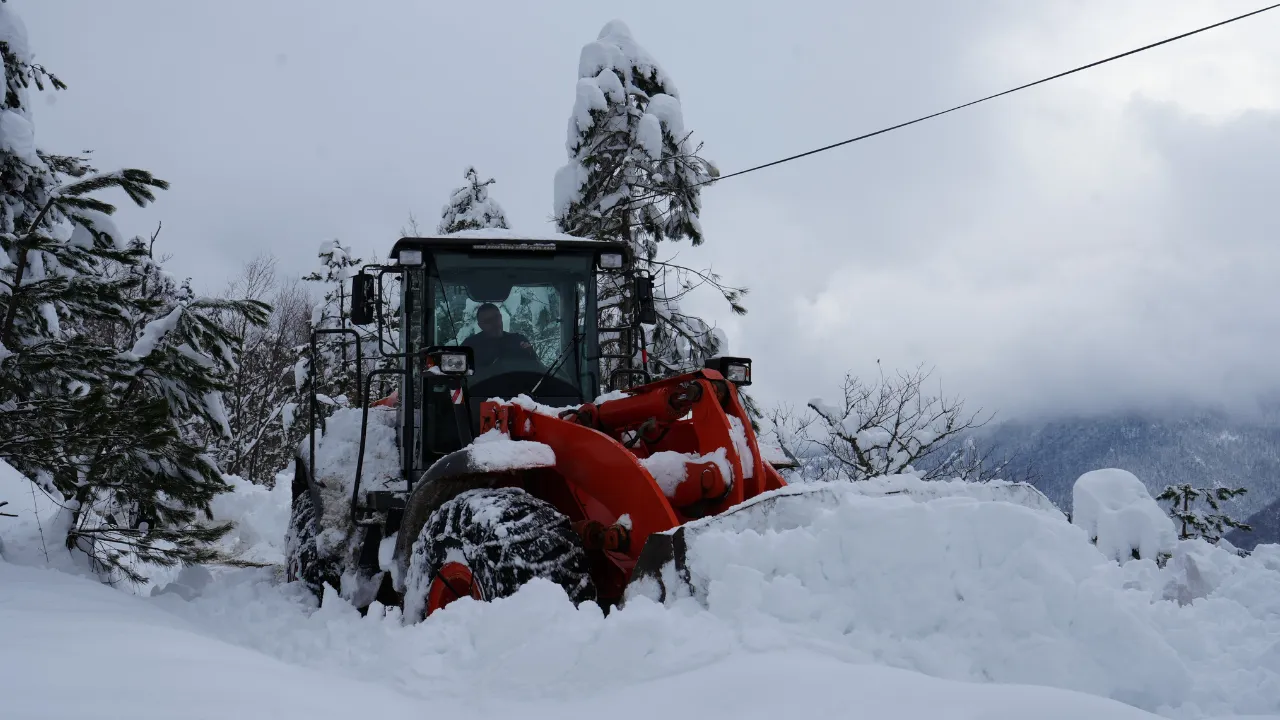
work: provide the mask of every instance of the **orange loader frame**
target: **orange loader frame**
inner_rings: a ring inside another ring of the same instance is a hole
[[[593,564],[592,574],[601,603],[619,603],[649,537],[698,518],[720,513],[745,500],[786,485],[780,474],[763,459],[737,388],[714,369],[705,369],[632,388],[627,396],[597,405],[590,403],[554,415],[518,402],[488,401],[481,405],[480,432],[496,430],[515,440],[534,441],[551,447],[556,457],[555,467],[519,471],[509,482],[543,498],[568,517],[581,536]],[[641,460],[666,450],[693,456],[685,461],[685,477],[669,498]],[[732,476],[725,477],[718,462],[696,459],[723,450]],[[737,443],[731,417],[742,427]]]

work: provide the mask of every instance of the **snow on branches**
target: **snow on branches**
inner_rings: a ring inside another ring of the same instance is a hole
[[[865,480],[874,477],[918,472],[925,480],[952,479],[982,481],[998,477],[1008,466],[1007,462],[991,466],[987,457],[977,452],[972,443],[961,443],[960,449],[950,449],[962,436],[986,423],[978,420],[978,413],[966,414],[962,401],[925,394],[923,386],[929,375],[918,368],[889,378],[883,375],[871,385],[850,374],[845,377],[842,400],[834,405],[816,398],[808,403],[806,415],[796,415],[780,409],[772,413],[773,428],[786,454],[794,458],[819,458],[813,470],[823,479]],[[927,459],[934,461],[926,470],[921,467]]]
[[[211,498],[227,489],[196,428],[202,425],[226,429],[220,394],[234,358],[214,314],[240,311],[256,321],[265,313],[261,307],[196,298],[185,285],[178,285],[151,257],[154,241],[126,240],[109,219],[117,208],[101,198],[102,191],[119,190],[135,205],[146,206],[169,184],[138,168],[99,173],[84,158],[48,154],[37,149],[27,93],[31,86],[65,88],[54,76],[33,63],[22,23],[9,5],[0,3],[0,51],[6,85],[0,108],[0,274],[0,455],[62,507],[58,540],[108,579],[140,579],[138,567],[226,560],[210,546],[230,528],[208,524]]]
[[[494,183],[492,178],[481,182],[474,167],[468,167],[464,175],[468,183],[453,192],[448,203],[442,208],[442,217],[437,229],[440,234],[449,234],[465,230],[509,227],[504,213],[501,207],[489,194],[488,186]]]
[[[595,41],[582,48],[573,111],[569,120],[566,146],[570,161],[557,172],[555,182],[555,213],[562,232],[591,237],[623,237],[631,241],[639,256],[654,260],[660,241],[688,239],[696,246],[704,240],[698,218],[700,203],[698,186],[713,180],[718,173],[713,164],[697,155],[702,145],[693,145],[684,124],[681,104],[674,83],[647,51],[636,42],[625,24],[616,20],[606,24]]]
[[[1169,513],[1175,522],[1180,524],[1179,539],[1201,538],[1215,544],[1231,529],[1252,530],[1251,526],[1232,518],[1223,511],[1222,504],[1246,493],[1248,489],[1217,486],[1206,488],[1197,488],[1188,483],[1167,486],[1155,499],[1159,502],[1169,503]],[[1201,500],[1208,507],[1207,511],[1200,507]]]
[[[680,299],[697,286],[708,285],[720,291],[735,313],[746,312],[739,302],[745,290],[724,285],[714,273],[690,270],[658,259],[661,243],[688,240],[696,246],[705,240],[699,219],[701,188],[720,174],[713,163],[699,156],[702,144],[694,144],[684,122],[681,101],[672,79],[635,39],[624,22],[607,22],[596,40],[582,47],[573,109],[568,120],[566,146],[568,161],[555,174],[554,209],[558,229],[572,235],[626,241],[633,248],[639,267],[654,277],[659,320],[648,339],[652,373],[662,376],[699,368],[705,359],[725,352],[724,338],[708,322],[680,311]],[[620,283],[602,282],[598,302],[611,326],[626,322],[630,308],[629,288]],[[640,357],[640,348],[621,336],[611,340],[610,354]]]

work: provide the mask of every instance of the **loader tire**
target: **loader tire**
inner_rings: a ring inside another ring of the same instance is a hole
[[[296,464],[291,514],[286,537],[286,570],[288,582],[301,582],[316,598],[318,602],[322,599],[324,584],[328,583],[336,589],[339,585],[339,574],[333,563],[321,557],[317,545],[317,536],[321,530],[318,514],[305,479],[305,467],[300,459]]]
[[[484,601],[511,595],[535,577],[545,578],[561,586],[574,604],[596,599],[596,591],[590,575],[590,566],[579,536],[571,526],[569,519],[549,504],[516,487],[470,489],[445,502],[431,515],[413,544],[405,580],[404,617],[407,622],[420,622],[428,612],[428,597],[441,568],[464,564],[472,579],[471,596]]]

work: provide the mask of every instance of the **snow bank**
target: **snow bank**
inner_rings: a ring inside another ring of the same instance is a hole
[[[489,606],[460,600],[430,623],[404,629],[385,618],[327,608],[309,615],[298,611],[302,596],[250,580],[222,587],[223,595],[187,603],[173,596],[141,601],[76,578],[0,563],[0,637],[22,652],[0,652],[0,693],[7,713],[29,720],[77,717],[140,720],[182,718],[289,718],[416,717],[425,713],[471,717],[588,720],[605,715],[622,720],[734,717],[740,720],[775,720],[792,715],[838,717],[855,708],[871,717],[933,718],[1141,720],[1153,716],[1111,701],[1052,689],[952,683],[889,668],[854,664],[820,649],[774,647],[752,652],[739,639],[698,619],[647,606],[606,620],[599,612],[575,611],[555,585],[538,582],[511,599]],[[93,672],[68,671],[67,658]],[[230,630],[225,640],[215,637],[220,628]]]
[[[7,501],[0,511],[17,517],[0,517],[0,559],[14,564],[51,566],[69,570],[75,566],[58,536],[60,507],[56,501],[37,488],[34,484],[5,461],[0,460],[0,501]]]
[[[110,588],[50,570],[20,567],[0,561],[0,635],[5,641],[0,653],[0,698],[5,716],[27,720],[64,720],[68,718],[167,720],[174,718],[225,718],[275,720],[290,718],[410,717],[420,712],[421,703],[387,689],[332,674],[312,672],[213,638],[172,614]]]
[[[1158,505],[1150,495],[1145,485],[1134,474],[1118,469],[1102,469],[1086,473],[1076,480],[1073,490],[1072,522],[1096,542],[1099,550],[1109,558],[1122,562],[1132,558],[1135,550],[1140,558],[1155,560],[1160,554],[1172,552],[1176,537],[1171,519]]]
[[[1065,518],[1061,511],[1041,492],[1029,484],[1000,481],[985,483],[968,483],[960,481],[925,481],[914,475],[895,475],[858,482],[837,482],[789,485],[760,495],[736,506],[718,517],[692,521],[684,526],[686,533],[695,535],[705,529],[744,531],[764,528],[800,527],[818,508],[839,506],[850,495],[872,498],[877,497],[899,496],[920,502],[945,498],[965,498],[979,501],[1012,503]]]
[[[237,476],[223,475],[224,480],[232,486],[233,491],[215,497],[211,508],[216,522],[234,522],[235,528],[221,541],[224,549],[244,559],[256,562],[283,565],[285,561],[283,549],[290,513],[292,472],[277,475],[273,489],[254,484]]]
[[[719,522],[700,521],[687,525],[688,566],[700,595],[694,605],[755,636],[840,644],[859,659],[951,679],[1055,686],[1111,698],[1174,717],[1273,712],[1280,704],[1280,547],[1245,558],[1202,544],[1179,543],[1167,568],[1147,559],[1120,565],[1103,555],[1084,533],[1031,488],[1020,498],[1014,486],[925,483],[914,478],[885,478],[879,488],[861,489],[862,483],[791,487],[761,496]],[[971,493],[1008,493],[1000,501],[964,495]],[[690,599],[667,599],[674,609],[690,604]],[[938,487],[934,493],[920,492],[920,485]]]
[[[4,461],[0,459],[0,501],[9,501],[0,511],[15,514],[16,518],[0,517],[0,560],[19,565],[51,568],[83,575],[90,574],[80,559],[74,558],[64,545],[66,519],[59,504]],[[291,473],[279,476],[274,490],[256,485],[233,475],[222,475],[234,491],[217,495],[210,504],[214,523],[232,522],[236,526],[218,544],[224,551],[253,562],[283,565],[283,541],[289,517]],[[201,585],[220,570],[170,568],[138,566],[139,571],[150,579],[140,586],[121,586],[126,590],[145,594],[157,592],[167,584]]]
[[[659,604],[637,596],[607,618],[593,605],[574,608],[557,585],[537,581],[509,598],[486,604],[462,599],[422,624],[406,627],[375,604],[366,618],[331,594],[321,609],[297,584],[282,584],[275,569],[229,571],[179,584],[184,590],[135,599],[79,579],[0,564],[0,636],[37,652],[0,653],[0,696],[24,718],[74,716],[83,697],[119,697],[147,676],[148,702],[96,712],[101,717],[191,716],[191,707],[211,708],[209,716],[253,717],[259,704],[279,713],[312,683],[326,685],[313,694],[324,701],[333,687],[359,694],[362,712],[459,711],[478,717],[598,717],[602,709],[622,718],[733,716],[776,719],[783,714],[845,715],[855,708],[880,717],[1103,718],[1151,717],[1115,700],[1181,720],[1275,713],[1280,704],[1280,546],[1263,546],[1246,559],[1201,541],[1176,543],[1164,568],[1149,560],[1111,561],[1034,488],[1011,483],[934,483],[905,475],[861,483],[791,486],[745,504],[724,523],[692,522],[688,560],[706,589],[704,597]],[[251,549],[287,511],[287,481],[272,492],[239,484],[223,511],[250,519],[240,542]],[[46,678],[27,683],[22,671],[56,679],[68,656],[92,661],[97,648],[114,653],[106,673],[91,673],[85,693],[55,692]],[[182,678],[219,677],[217,698]],[[351,708],[334,701],[306,716],[323,718]]]

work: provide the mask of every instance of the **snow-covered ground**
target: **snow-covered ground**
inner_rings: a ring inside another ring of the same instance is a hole
[[[901,478],[882,481],[879,494],[864,487],[803,499],[757,524],[698,534],[690,559],[709,587],[705,598],[663,605],[639,597],[607,618],[591,606],[575,609],[556,585],[538,582],[493,604],[461,600],[422,624],[407,627],[377,609],[366,618],[337,601],[316,609],[308,594],[283,583],[275,568],[183,573],[180,583],[130,594],[64,572],[28,566],[44,555],[30,517],[0,519],[7,562],[0,561],[0,716],[19,718],[317,718],[446,713],[476,717],[771,718],[795,715],[912,718],[1112,718],[1280,715],[1280,548],[1268,545],[1246,559],[1202,543],[1179,543],[1165,569],[1146,559],[1118,564],[1091,545],[1084,530],[1033,499],[1007,501],[983,486],[927,486]],[[274,492],[241,484],[216,510],[243,523],[233,541],[252,558],[278,562],[287,513],[287,474]],[[0,468],[0,499],[32,508],[29,490]]]

